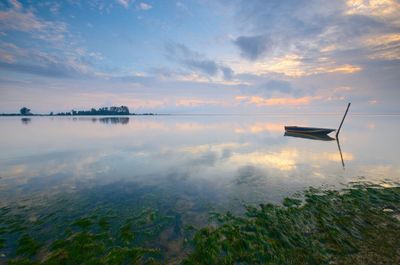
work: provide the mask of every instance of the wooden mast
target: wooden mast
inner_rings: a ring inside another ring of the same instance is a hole
[[[337,139],[339,134],[344,121],[347,114],[350,106],[351,104],[352,103],[348,103],[348,105],[342,120],[336,134],[336,137]]]

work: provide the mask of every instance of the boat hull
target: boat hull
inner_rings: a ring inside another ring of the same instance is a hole
[[[285,126],[285,131],[289,133],[293,133],[310,134],[314,134],[325,135],[335,131],[335,129],[321,128],[307,127],[289,126]]]

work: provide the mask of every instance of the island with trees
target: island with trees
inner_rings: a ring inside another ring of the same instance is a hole
[[[153,113],[130,113],[128,106],[120,106],[102,107],[97,109],[92,107],[90,110],[72,110],[68,112],[59,112],[57,113],[51,112],[48,114],[42,114],[32,113],[30,109],[24,106],[19,111],[19,113],[6,113],[0,114],[0,116],[113,116],[136,115],[157,115]]]
[[[129,109],[127,106],[123,106],[117,107],[113,106],[111,107],[103,107],[98,109],[92,108],[89,110],[73,110],[70,112],[63,112],[55,114],[56,115],[62,115],[60,116],[68,115],[77,116],[77,115],[81,116],[86,115],[84,116],[91,115],[100,115],[98,116],[105,115],[130,115]]]

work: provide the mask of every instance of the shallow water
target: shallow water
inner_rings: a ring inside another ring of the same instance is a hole
[[[400,182],[400,160],[397,133],[400,128],[400,116],[373,116],[351,115],[346,118],[340,137],[343,165],[336,141],[321,141],[284,136],[283,125],[298,125],[335,128],[341,120],[340,116],[286,116],[282,115],[236,116],[221,116],[172,116],[100,117],[34,117],[22,119],[18,117],[0,117],[0,207],[17,206],[28,209],[25,213],[33,220],[51,215],[60,216],[55,223],[70,222],[77,218],[98,212],[100,207],[104,212],[112,210],[121,219],[140,213],[144,209],[153,209],[162,215],[171,217],[169,225],[162,223],[157,239],[157,245],[165,250],[170,257],[178,259],[182,251],[183,226],[188,225],[201,226],[207,224],[209,211],[231,211],[241,213],[243,204],[278,203],[285,197],[301,191],[310,186],[339,188],[352,181]],[[57,232],[57,227],[47,228],[40,236],[52,238]]]

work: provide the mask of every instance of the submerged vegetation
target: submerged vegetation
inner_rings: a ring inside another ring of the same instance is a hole
[[[194,237],[195,249],[184,264],[335,264],[400,264],[400,224],[399,220],[400,204],[400,187],[384,188],[379,186],[363,185],[358,185],[343,191],[323,191],[311,189],[305,192],[305,201],[294,199],[285,199],[282,206],[264,204],[257,207],[247,207],[245,216],[239,217],[229,214],[215,214],[215,218],[221,223],[217,228],[209,227],[200,230]]]
[[[77,219],[70,224],[66,224],[61,228],[60,235],[50,240],[42,240],[40,243],[38,238],[34,238],[33,234],[37,233],[37,229],[43,229],[42,222],[36,222],[29,227],[23,227],[24,221],[20,219],[9,218],[7,222],[2,222],[3,233],[7,233],[15,235],[19,233],[13,228],[20,226],[18,230],[22,233],[16,243],[15,250],[10,249],[9,255],[13,258],[7,260],[9,264],[123,264],[156,264],[156,259],[160,260],[160,250],[157,248],[147,248],[139,245],[146,244],[147,239],[153,239],[165,226],[169,224],[171,219],[167,217],[160,216],[155,212],[149,209],[133,217],[125,220],[115,227],[111,226],[109,220],[117,218],[111,213],[101,217],[94,215],[87,217]],[[7,248],[6,244],[2,244],[2,248]],[[2,218],[9,216],[3,214]],[[11,245],[13,240],[10,236]]]
[[[345,190],[340,191],[308,189],[301,198],[286,198],[281,205],[263,204],[257,207],[247,205],[245,215],[239,216],[228,213],[212,213],[213,224],[195,231],[190,223],[183,224],[179,214],[170,209],[164,212],[156,211],[156,204],[146,208],[138,207],[136,198],[122,203],[119,196],[116,200],[125,205],[126,211],[116,213],[111,205],[101,204],[101,196],[93,198],[86,197],[82,198],[88,205],[92,203],[93,210],[88,211],[83,203],[78,206],[84,209],[85,214],[80,214],[76,211],[58,208],[51,212],[41,212],[35,215],[25,207],[21,206],[14,208],[6,207],[0,208],[0,262],[6,261],[10,264],[160,264],[171,263],[165,249],[159,243],[168,230],[177,237],[185,238],[185,247],[180,258],[172,263],[195,264],[385,264],[400,264],[400,187],[384,187],[364,184],[352,186]],[[60,199],[58,203],[63,206],[68,204],[66,199]]]

